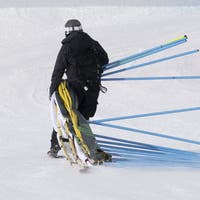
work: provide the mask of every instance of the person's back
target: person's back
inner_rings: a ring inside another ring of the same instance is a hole
[[[99,65],[98,60],[100,56],[98,56],[98,43],[92,39],[89,35],[84,32],[72,32],[62,41],[63,47],[63,51],[65,51],[65,53],[68,59],[67,59],[69,67],[66,72],[67,76],[69,82],[76,81],[84,81],[91,80],[96,81],[100,79],[101,72],[98,70],[101,70]],[[104,63],[107,63],[107,59],[106,57]]]

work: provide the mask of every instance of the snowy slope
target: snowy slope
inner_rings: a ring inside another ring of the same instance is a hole
[[[200,48],[200,27],[198,22],[200,18],[200,7],[197,6],[199,1],[191,1],[190,6],[176,6],[170,7],[158,5],[137,7],[126,2],[126,7],[114,6],[99,6],[98,1],[93,4],[84,5],[84,7],[63,7],[50,1],[43,5],[39,3],[38,7],[32,7],[34,3],[30,1],[30,6],[23,1],[16,3],[18,1],[1,1],[0,18],[1,31],[0,36],[1,47],[0,52],[1,57],[0,64],[0,91],[1,95],[0,104],[1,115],[0,120],[1,131],[0,146],[0,199],[57,199],[61,198],[72,199],[152,199],[182,199],[199,199],[199,165],[196,159],[198,168],[188,162],[167,165],[167,162],[147,162],[149,157],[130,163],[114,163],[110,166],[95,168],[88,174],[81,174],[66,164],[66,160],[57,160],[49,159],[46,155],[49,145],[51,126],[49,111],[48,90],[52,71],[59,48],[64,35],[63,26],[66,20],[70,18],[78,18],[82,22],[84,30],[101,43],[108,52],[111,61],[164,43],[178,36],[187,34],[189,38],[187,43],[145,59],[138,60],[135,64],[194,49]],[[198,107],[200,100],[200,89],[199,80],[166,80],[164,81],[110,82],[103,83],[108,89],[107,94],[100,94],[99,105],[95,118],[96,119],[185,108]],[[200,111],[191,112],[122,121],[120,124],[139,129],[200,142]],[[182,58],[137,69],[116,76],[130,77],[151,76],[200,75],[200,63],[199,54]],[[188,151],[200,152],[199,145],[140,134],[111,129],[92,125],[94,133],[129,139],[133,141]],[[181,1],[174,1],[178,5]],[[168,157],[163,158],[167,161]]]
[[[192,6],[199,5],[200,3],[198,0],[177,0],[173,1],[161,0],[112,0],[100,0],[102,1],[94,0],[67,0],[69,1],[63,0],[42,0],[44,1],[36,0],[8,0],[0,0],[0,7],[39,7],[68,6],[110,6],[114,5],[121,6]]]

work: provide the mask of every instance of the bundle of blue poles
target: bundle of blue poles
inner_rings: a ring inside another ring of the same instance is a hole
[[[118,60],[110,63],[104,66],[104,72],[102,75],[102,81],[136,81],[143,80],[141,81],[148,80],[159,80],[182,79],[188,80],[195,79],[200,79],[200,75],[184,76],[170,76],[148,77],[126,77],[104,78],[104,77],[135,69],[166,61],[194,54],[199,52],[199,49],[192,50],[165,57],[151,61],[146,62],[139,64],[117,69],[116,68],[126,64],[157,53],[177,46],[186,42],[188,39],[186,35],[185,35],[171,41],[153,48],[145,50],[141,52]],[[91,124],[94,124],[112,128],[143,134],[175,140],[192,144],[200,145],[200,142],[182,138],[178,137],[170,136],[153,132],[142,130],[121,126],[108,123],[108,122],[113,121],[129,119],[137,118],[142,117],[148,117],[158,115],[163,115],[183,112],[200,111],[200,107],[193,107],[189,108],[185,108],[174,110],[163,111],[152,113],[147,113],[135,115],[125,116],[98,120],[90,121]],[[110,70],[113,71],[106,72]]]
[[[108,78],[103,78],[110,75],[111,75],[120,73],[126,71],[132,70],[138,68],[145,67],[154,64],[174,59],[197,53],[199,52],[199,49],[192,50],[173,55],[147,62],[127,67],[109,72],[105,71],[110,70],[119,67],[123,65],[140,59],[157,53],[163,51],[167,50],[167,49],[175,47],[188,41],[186,40],[188,39],[186,35],[184,35],[172,41],[158,46],[141,52],[118,60],[110,63],[104,66],[104,72],[102,75],[102,81],[117,81],[146,80],[154,80],[181,79],[200,79],[200,74],[199,76],[193,75],[195,76],[174,76],[148,77],[128,77]]]

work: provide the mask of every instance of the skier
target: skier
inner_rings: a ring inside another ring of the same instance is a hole
[[[107,54],[100,44],[96,41],[91,38],[88,34],[83,31],[80,21],[76,19],[71,19],[66,22],[65,27],[66,29],[65,34],[65,38],[62,42],[62,46],[57,57],[51,80],[50,91],[50,98],[57,89],[62,80],[63,75],[66,74],[67,78],[67,82],[70,87],[73,91],[77,97],[78,105],[78,110],[83,116],[87,120],[95,114],[98,102],[97,101],[99,93],[101,86],[101,75],[103,71],[102,66],[108,63],[109,59]],[[51,140],[51,144],[50,151],[47,153],[52,157],[56,157],[58,152],[60,148],[57,138],[57,132],[53,129]],[[111,155],[106,153],[98,148],[96,153],[100,159],[107,160],[111,160]]]

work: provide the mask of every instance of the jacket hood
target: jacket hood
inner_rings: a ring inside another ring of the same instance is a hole
[[[85,36],[90,37],[87,33],[80,31],[76,31],[72,32],[63,39],[61,43],[64,45],[66,43],[71,41],[72,40],[74,39],[72,38],[79,37],[84,37]]]

